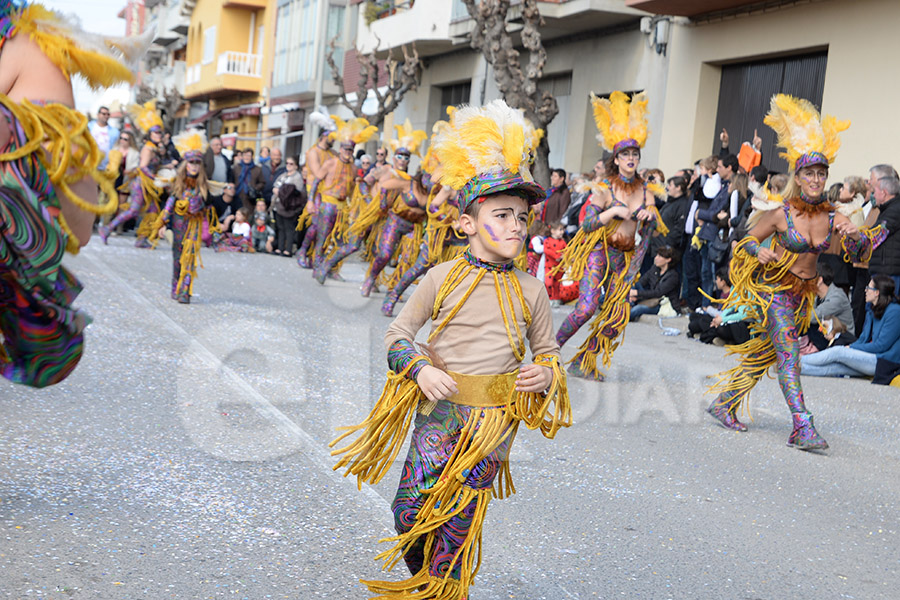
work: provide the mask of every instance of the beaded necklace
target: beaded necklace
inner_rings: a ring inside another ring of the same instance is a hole
[[[455,261],[437,293],[431,319],[436,320],[442,305],[447,298],[466,278],[469,274],[474,272],[474,278],[463,296],[429,335],[427,342],[431,342],[439,332],[443,330],[458,313],[485,275],[490,272],[493,277],[498,303],[511,348],[516,359],[521,362],[525,357],[524,337],[517,321],[513,297],[517,300],[522,312],[526,327],[532,323],[532,315],[523,295],[520,283],[513,271],[513,263],[504,264],[492,263],[478,259],[468,250]]]

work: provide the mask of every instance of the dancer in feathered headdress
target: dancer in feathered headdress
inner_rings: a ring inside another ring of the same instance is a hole
[[[167,227],[172,230],[173,272],[171,287],[171,298],[183,304],[189,304],[198,265],[202,267],[200,255],[204,226],[207,220],[207,201],[209,190],[203,159],[208,144],[204,132],[186,131],[174,137],[173,141],[183,160],[178,168],[165,206],[154,225],[156,230]]]
[[[591,192],[581,229],[569,244],[555,272],[559,274],[571,269],[573,279],[580,273],[579,295],[574,311],[569,314],[556,335],[557,341],[562,347],[596,311],[589,336],[574,357],[569,372],[574,375],[600,381],[604,379],[598,368],[598,357],[608,367],[630,317],[629,293],[639,276],[639,269],[654,230],[665,236],[668,231],[655,208],[655,196],[663,193],[662,187],[656,184],[647,185],[637,172],[641,156],[641,149],[648,138],[646,94],[637,94],[630,101],[626,94],[616,91],[607,99],[591,97],[600,145],[611,153],[606,165],[607,178],[587,184],[585,191]]]
[[[435,265],[456,258],[466,247],[466,238],[456,227],[460,213],[455,190],[448,186],[442,186],[438,181],[441,175],[440,162],[434,149],[434,141],[442,130],[450,125],[447,121],[437,121],[432,129],[432,141],[422,161],[419,179],[413,185],[413,191],[420,205],[426,207],[427,219],[421,241],[408,233],[401,245],[401,259],[387,284],[388,288],[381,310],[385,316],[393,316],[393,309],[405,290]],[[403,243],[410,247],[418,243],[411,265],[403,269],[404,259]],[[411,131],[408,120],[403,131]],[[455,109],[450,107],[447,114],[452,114]]]
[[[319,180],[323,165],[335,155],[332,146],[337,125],[324,106],[320,106],[310,114],[310,122],[320,129],[316,143],[305,153],[305,161],[307,194],[310,201],[306,203],[298,221],[297,232],[305,232],[298,251],[298,264],[303,268],[312,269],[312,257],[315,246],[317,234],[315,210],[319,203],[316,199]]]
[[[480,566],[482,551],[482,528],[490,500],[514,493],[510,474],[509,453],[520,422],[552,439],[560,428],[571,425],[571,410],[564,371],[559,366],[559,350],[553,338],[551,309],[543,283],[513,266],[524,244],[530,206],[544,198],[543,189],[532,181],[529,166],[536,135],[521,113],[498,100],[483,108],[463,107],[451,117],[450,126],[436,136],[433,149],[441,165],[440,184],[458,190],[463,211],[459,222],[469,241],[469,249],[455,260],[440,264],[429,270],[385,335],[389,368],[387,384],[365,423],[349,428],[331,446],[358,432],[359,438],[332,453],[344,455],[336,465],[364,482],[377,483],[392,465],[415,416],[415,429],[392,508],[398,536],[386,539],[394,546],[378,556],[389,569],[403,559],[412,575],[400,582],[364,581],[370,590],[385,599],[464,599]],[[429,320],[433,322],[427,344],[417,347],[414,343],[417,333]],[[524,365],[527,338],[534,362]]]
[[[4,223],[0,237],[0,302],[0,374],[9,380],[40,388],[63,380],[79,361],[83,347],[83,330],[90,318],[72,306],[82,286],[61,264],[64,251],[75,253],[89,240],[96,215],[113,213],[119,200],[109,177],[98,170],[104,155],[90,135],[86,116],[75,111],[70,76],[79,73],[94,89],[134,79],[128,61],[137,60],[149,38],[131,42],[85,33],[74,20],[25,1],[0,0],[0,44],[4,59],[4,87],[0,87],[0,112],[3,118],[0,130],[0,222]],[[98,184],[107,200],[102,206],[98,203]]]
[[[140,153],[140,163],[137,177],[132,181],[130,203],[128,210],[119,213],[109,224],[98,228],[98,232],[104,244],[106,244],[111,231],[122,224],[140,217],[135,244],[137,248],[150,248],[155,245],[156,233],[155,224],[159,214],[162,195],[161,182],[157,179],[160,172],[164,153],[163,138],[163,124],[154,99],[141,105],[133,104],[127,108],[133,124],[144,133],[145,137]],[[171,182],[172,175],[162,178]]]
[[[395,126],[398,136],[388,143],[393,148],[392,169],[386,172],[376,184],[372,200],[351,227],[352,234],[359,235],[368,229],[375,237],[371,263],[361,290],[362,295],[368,297],[375,286],[382,271],[398,251],[402,238],[408,234],[413,234],[405,244],[406,253],[398,264],[398,275],[411,266],[415,259],[423,235],[425,215],[424,205],[416,195],[412,178],[408,172],[411,154],[418,154],[418,147],[427,137],[424,131],[414,130],[408,120],[403,125]]]
[[[778,380],[793,418],[793,430],[788,439],[788,445],[804,450],[827,449],[829,444],[817,433],[805,404],[800,381],[800,359],[798,339],[810,326],[815,301],[817,256],[834,242],[842,245],[846,260],[865,261],[885,234],[882,227],[861,231],[829,203],[825,192],[829,166],[835,157],[840,143],[838,133],[849,127],[849,122],[836,120],[833,116],[821,117],[811,102],[781,94],[772,97],[770,110],[764,122],[774,129],[792,171],[789,185],[780,197],[770,196],[767,210],[735,249],[729,270],[733,290],[724,303],[725,307],[744,308],[751,322],[753,338],[747,343],[732,348],[731,353],[739,355],[739,365],[721,375],[713,390],[719,393],[707,410],[724,427],[737,431],[746,431],[746,426],[738,420],[738,411],[759,379],[777,362]],[[762,244],[771,236],[773,241],[769,248]]]
[[[337,245],[342,238],[347,227],[348,204],[356,184],[355,177],[356,173],[353,152],[356,145],[366,143],[377,131],[377,127],[369,125],[365,118],[354,118],[346,121],[335,116],[331,116],[337,128],[329,135],[339,142],[339,152],[326,160],[318,171],[309,170],[309,176],[314,178],[309,201],[313,203],[314,220],[316,235],[312,266],[318,266],[323,262],[330,246]],[[303,261],[308,259],[301,249],[300,262],[301,266],[307,266]],[[324,274],[340,279],[339,274],[329,271]]]

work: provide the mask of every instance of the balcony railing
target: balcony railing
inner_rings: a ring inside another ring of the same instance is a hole
[[[367,24],[370,24],[375,21],[409,9],[414,5],[415,0],[369,0],[366,5],[364,13],[364,17]]]
[[[239,52],[229,51],[220,54],[218,58],[217,73],[219,75],[227,74],[254,77],[261,77],[262,55]]]

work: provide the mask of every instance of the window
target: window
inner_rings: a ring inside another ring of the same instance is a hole
[[[206,65],[211,63],[215,60],[216,42],[216,26],[211,26],[205,31],[203,37],[203,53],[202,64]]]
[[[565,168],[565,149],[567,138],[567,123],[571,90],[572,77],[571,73],[564,73],[547,76],[538,81],[538,90],[550,93],[556,99],[559,111],[556,116],[547,127],[547,140],[549,148],[549,159],[551,168]]]
[[[471,91],[471,81],[441,87],[441,104],[438,119],[445,120],[447,117],[446,109],[451,106],[457,106],[470,101]]]

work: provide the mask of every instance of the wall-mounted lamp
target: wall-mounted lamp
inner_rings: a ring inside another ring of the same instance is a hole
[[[644,34],[648,36],[648,46],[653,49],[659,54],[665,56],[669,37],[671,18],[666,16],[655,16],[653,17],[642,17],[640,23],[640,31]]]

